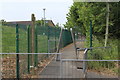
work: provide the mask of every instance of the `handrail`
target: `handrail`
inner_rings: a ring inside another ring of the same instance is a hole
[[[110,48],[110,47],[90,47],[90,48],[80,48],[80,49],[77,49],[78,51],[84,50],[84,56],[83,56],[83,60],[85,60],[83,61],[83,73],[84,73],[84,76],[86,79],[87,71],[86,71],[87,64],[86,61],[98,61],[98,60],[87,60],[87,52],[88,52],[88,50],[92,50],[92,49],[99,49],[99,48]],[[99,60],[100,61],[100,60]],[[119,60],[118,61],[119,61]]]
[[[92,50],[90,49],[94,49],[105,48],[112,48],[109,46],[107,47],[96,47],[84,48],[78,48],[77,50],[79,51],[84,50],[85,52],[85,49]]]
[[[0,53],[1,54],[63,54],[61,53]]]

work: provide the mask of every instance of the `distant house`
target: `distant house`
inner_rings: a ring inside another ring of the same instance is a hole
[[[22,24],[27,25],[31,25],[33,23],[30,21],[13,21],[9,22],[6,23],[10,24]]]
[[[10,22],[6,22],[9,24],[18,24],[31,25],[32,23],[32,21],[12,21]],[[52,20],[45,20],[45,21],[48,25],[49,26],[54,27],[55,25]]]
[[[54,27],[55,25],[52,20],[48,20],[44,21],[48,24],[48,26]]]

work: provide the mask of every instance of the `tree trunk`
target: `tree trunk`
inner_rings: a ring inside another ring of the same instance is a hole
[[[106,23],[106,28],[105,41],[105,48],[107,46],[108,38],[109,26],[109,3],[107,1],[107,10]]]

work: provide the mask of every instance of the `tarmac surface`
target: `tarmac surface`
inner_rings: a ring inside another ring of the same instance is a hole
[[[40,78],[84,78],[83,68],[82,65],[83,67],[83,62],[66,61],[64,61],[60,62],[62,61],[56,61],[56,59],[54,59],[49,63],[51,64],[48,64],[44,70],[39,74],[40,76]],[[74,49],[74,45],[73,43],[60,50],[60,53],[62,53],[61,58],[62,59],[76,59],[75,48]],[[100,74],[96,72],[87,72],[87,73],[86,77],[89,78],[117,78],[117,76],[108,76]],[[84,48],[84,42],[77,42],[76,45],[77,43],[77,47],[82,48]],[[78,58],[82,60],[83,58],[83,52],[85,51],[80,51],[78,56],[80,57]]]

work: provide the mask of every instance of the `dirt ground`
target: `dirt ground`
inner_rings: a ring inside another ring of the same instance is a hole
[[[2,68],[0,68],[2,72],[1,71],[2,75],[2,78],[16,78],[16,59],[14,54],[14,57],[12,56],[13,57],[9,56],[2,58],[2,62],[1,60],[2,64],[2,67],[1,65]],[[20,77],[23,78],[38,78],[38,70],[39,72],[43,70],[46,65],[47,67],[48,62],[49,64],[50,62],[53,58],[54,56],[53,55],[51,56],[50,57],[45,59],[46,60],[40,61],[39,60],[38,67],[36,68],[31,68],[30,71],[31,74],[20,74]]]

